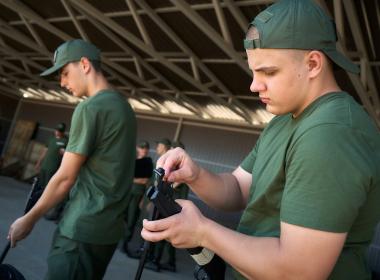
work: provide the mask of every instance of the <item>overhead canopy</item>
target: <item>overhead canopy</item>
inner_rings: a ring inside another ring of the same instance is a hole
[[[57,46],[67,39],[80,38],[93,42],[103,51],[103,69],[110,82],[127,97],[136,111],[167,116],[182,116],[205,120],[217,120],[229,123],[233,122],[261,128],[270,120],[271,115],[264,110],[257,97],[249,91],[251,75],[247,65],[242,41],[249,22],[259,12],[274,1],[262,0],[126,0],[51,0],[0,0],[0,93],[17,95],[21,98],[33,98],[56,102],[75,103],[79,101],[59,88],[58,80],[39,77],[40,72],[51,65],[52,55]],[[380,123],[380,107],[378,90],[380,78],[378,57],[380,46],[380,8],[377,0],[356,1],[352,0],[328,1],[328,10],[335,18],[340,39],[340,47],[347,56],[361,66],[361,76],[348,75],[342,70],[336,72],[340,85],[358,100],[375,120]]]

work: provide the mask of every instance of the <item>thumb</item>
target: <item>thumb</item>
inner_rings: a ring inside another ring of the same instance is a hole
[[[12,239],[12,230],[10,230],[10,233],[9,231],[7,238],[9,242],[10,240],[10,247],[13,248],[16,246],[16,242],[15,241],[13,237]]]
[[[190,204],[192,204],[192,202],[188,200],[182,199],[176,199],[175,202],[177,202],[182,208],[189,205]]]

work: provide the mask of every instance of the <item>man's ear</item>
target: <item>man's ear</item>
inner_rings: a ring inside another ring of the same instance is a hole
[[[314,78],[319,75],[326,63],[326,58],[323,53],[319,51],[314,50],[309,52],[308,52],[306,56],[306,61],[310,78]]]
[[[92,66],[91,62],[90,61],[87,57],[82,57],[80,61],[81,68],[83,69],[84,73],[86,73],[87,74],[90,70]]]

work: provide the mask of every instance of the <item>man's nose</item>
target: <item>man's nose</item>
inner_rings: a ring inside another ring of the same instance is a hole
[[[65,79],[62,77],[60,77],[60,85],[63,89],[65,86]]]
[[[250,91],[253,92],[260,92],[265,90],[266,88],[264,83],[260,81],[256,78],[253,78],[252,82],[250,86]]]

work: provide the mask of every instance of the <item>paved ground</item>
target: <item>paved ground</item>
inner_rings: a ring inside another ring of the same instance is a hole
[[[27,239],[20,242],[16,248],[10,250],[4,262],[11,264],[21,271],[27,280],[38,280],[42,279],[46,271],[46,258],[49,249],[53,231],[55,230],[56,225],[52,222],[41,219],[36,225],[33,231]],[[7,242],[6,237],[9,226],[13,220],[21,215],[27,195],[30,189],[29,185],[20,182],[8,177],[0,176],[0,250],[2,251]],[[193,279],[193,274],[194,262],[185,250],[177,250],[177,273],[165,272],[156,273],[145,269],[141,279],[159,279],[171,280],[178,279]],[[128,258],[117,249],[106,273],[104,280],[123,280],[134,279],[135,274],[138,266],[138,260]],[[225,279],[233,279],[229,270]],[[136,242],[132,245],[136,246]]]

